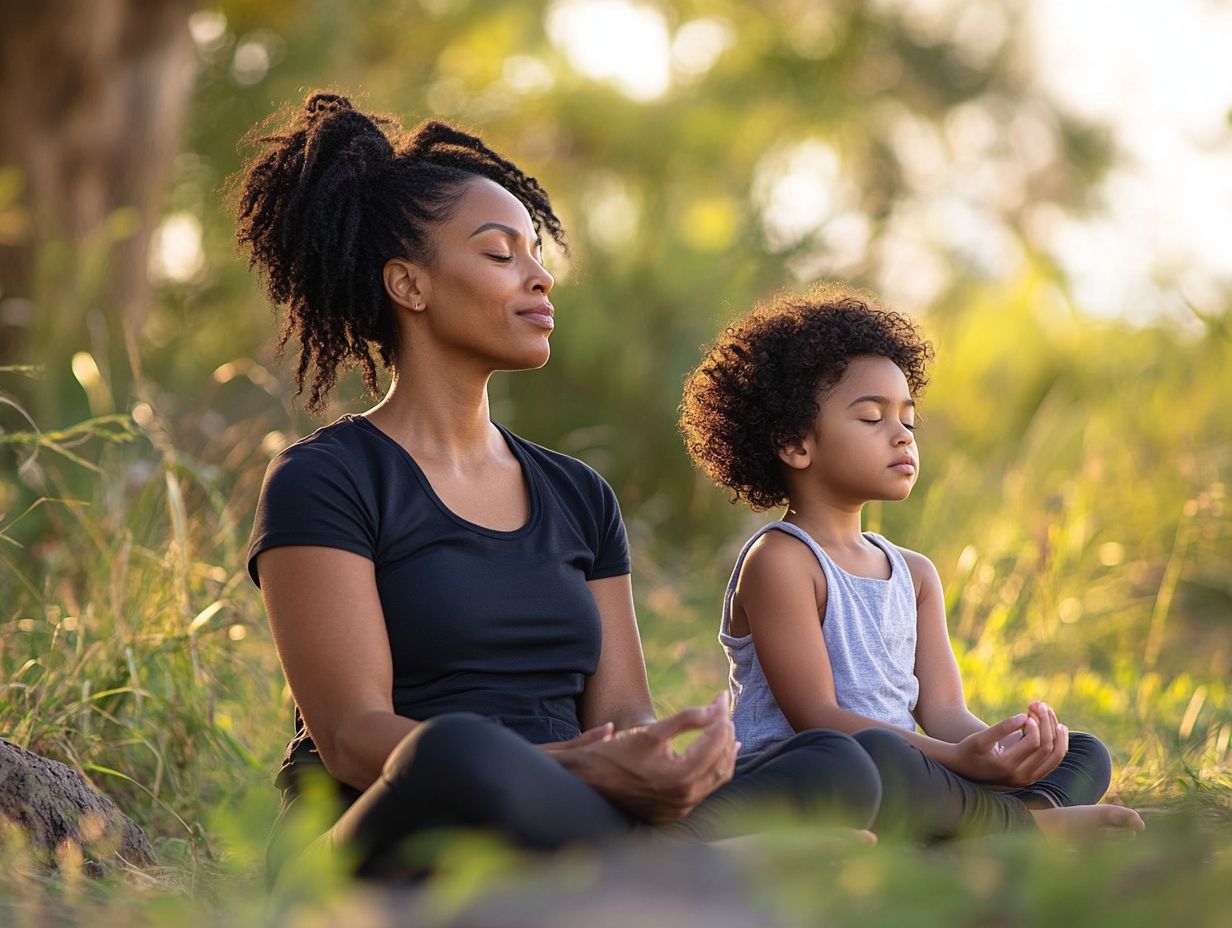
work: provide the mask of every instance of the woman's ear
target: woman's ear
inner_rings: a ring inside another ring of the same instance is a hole
[[[783,464],[790,468],[798,470],[806,469],[811,461],[811,451],[803,439],[799,439],[780,447],[777,452],[777,456]]]
[[[392,258],[386,262],[383,271],[383,278],[385,289],[390,300],[397,306],[416,312],[422,312],[427,306],[428,292],[430,288],[428,274],[422,266],[401,258]]]

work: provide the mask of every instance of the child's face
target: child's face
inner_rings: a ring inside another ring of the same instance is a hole
[[[903,371],[887,357],[863,356],[851,359],[841,379],[820,403],[820,411],[805,441],[809,446],[810,468],[829,495],[851,502],[906,499],[913,487],[919,468],[919,454],[914,438],[915,406]]]

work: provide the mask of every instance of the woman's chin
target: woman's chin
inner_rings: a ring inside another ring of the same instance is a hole
[[[534,350],[519,352],[516,356],[505,358],[499,369],[508,371],[533,370],[541,368],[547,364],[550,357],[550,349],[545,339],[541,346],[537,346]]]
[[[535,352],[531,353],[525,369],[537,369],[541,368],[547,364],[550,358],[550,346],[545,338],[543,342]]]

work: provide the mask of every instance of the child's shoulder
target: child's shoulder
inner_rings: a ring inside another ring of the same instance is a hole
[[[741,581],[780,583],[810,576],[814,573],[824,578],[817,557],[803,538],[776,527],[764,531],[753,541],[745,555],[741,569]]]

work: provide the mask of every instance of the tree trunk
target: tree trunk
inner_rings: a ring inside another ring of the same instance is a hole
[[[138,866],[155,863],[154,852],[142,830],[118,809],[112,800],[93,789],[81,774],[66,765],[46,759],[0,738],[0,828],[14,826],[37,862],[49,867],[80,866],[90,875],[98,876],[110,866],[121,863]]]
[[[195,56],[187,21],[195,0],[42,0],[0,3],[0,169],[16,168],[23,184],[20,222],[10,202],[7,223],[0,223],[0,363],[39,363],[46,367],[46,379],[32,397],[34,409],[55,424],[81,415],[84,399],[72,376],[69,362],[75,352],[88,350],[96,359],[113,408],[126,408],[133,376],[140,373],[135,347],[149,298],[148,248],[178,146],[179,133],[192,85]]]

